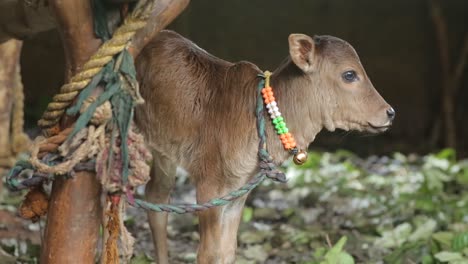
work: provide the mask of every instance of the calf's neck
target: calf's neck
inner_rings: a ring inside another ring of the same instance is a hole
[[[169,197],[175,182],[176,167],[180,166],[189,172],[196,187],[196,201],[202,203],[225,194],[243,185],[258,172],[258,160],[257,155],[258,141],[255,112],[256,104],[256,90],[259,80],[258,75],[263,72],[251,62],[230,63],[211,55],[187,39],[172,31],[162,31],[144,49],[136,60],[137,73],[141,91],[146,103],[138,108],[136,114],[137,125],[144,134],[154,156],[154,164],[150,181],[146,188],[146,196],[149,201],[159,203],[169,202]],[[295,138],[299,148],[306,149],[323,127],[331,131],[338,129],[364,131],[375,133],[382,132],[389,128],[395,115],[394,111],[377,92],[368,77],[353,47],[343,40],[330,36],[319,36],[311,37],[301,34],[290,34],[289,39],[289,55],[273,73],[271,83],[278,105],[291,133]],[[200,244],[198,251],[198,263],[234,263],[237,242],[236,236],[245,200],[245,196],[226,206],[215,208],[199,213]],[[158,263],[168,263],[166,234],[167,213],[149,213],[149,220],[156,249]],[[275,162],[279,164],[289,157],[277,136],[272,125],[268,122],[266,130],[267,136],[267,147]]]

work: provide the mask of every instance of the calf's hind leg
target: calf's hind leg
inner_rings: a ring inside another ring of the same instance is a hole
[[[163,157],[157,153],[153,153],[153,160],[154,158],[153,166],[151,170],[151,180],[146,184],[145,194],[147,201],[154,203],[168,203],[170,199],[170,195],[175,184],[176,170],[177,166],[165,157]],[[169,264],[167,241],[167,225],[168,213],[159,213],[148,211],[149,223],[156,252],[157,264]]]

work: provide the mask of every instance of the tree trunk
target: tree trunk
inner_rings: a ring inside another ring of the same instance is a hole
[[[63,177],[59,177],[54,181],[48,210],[48,214],[41,254],[41,263],[55,264],[64,263],[94,263],[102,211],[100,200],[101,188],[93,172],[78,172],[73,179],[67,179]],[[69,81],[73,74],[75,74],[86,61],[99,47],[101,41],[94,37],[92,13],[90,1],[70,1],[54,0],[49,2],[56,16],[65,52],[66,67],[65,72],[65,81]]]
[[[468,52],[468,34],[464,37],[460,54],[454,64],[450,61],[451,56],[450,51],[447,30],[447,24],[446,20],[442,14],[442,10],[439,1],[433,0],[430,3],[430,14],[434,25],[436,38],[439,50],[439,54],[442,72],[441,106],[442,114],[439,118],[443,118],[443,122],[436,121],[434,127],[434,135],[444,135],[444,143],[446,147],[457,149],[457,128],[455,116],[455,108],[458,91],[463,73],[467,62]],[[439,131],[435,131],[438,129],[443,129],[442,133]],[[444,126],[439,126],[440,122]]]
[[[100,203],[101,189],[94,173],[80,172],[72,179],[57,178],[53,184],[51,199],[49,203],[48,216],[45,232],[44,242],[41,253],[41,263],[55,264],[68,263],[94,263],[101,220],[101,214],[102,208]],[[51,7],[56,17],[59,30],[61,34],[66,57],[66,82],[70,79],[99,47],[100,41],[93,36],[93,21],[90,6],[90,1],[74,0],[50,0]],[[135,57],[148,41],[185,9],[188,4],[189,0],[158,0],[155,5],[151,17],[142,32],[135,35],[130,52]],[[72,121],[61,122],[62,130]]]
[[[0,45],[0,195],[2,192],[3,182],[1,177],[5,174],[8,169],[13,165],[14,159],[11,142],[11,112],[13,104],[13,91],[16,87],[18,79],[17,76],[19,73],[19,59],[21,51],[22,43],[21,41],[14,40],[10,40]]]

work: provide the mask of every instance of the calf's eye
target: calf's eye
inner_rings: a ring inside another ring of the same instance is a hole
[[[344,81],[349,83],[352,82],[357,81],[358,79],[356,72],[353,70],[349,70],[351,71],[347,71],[342,74],[342,77]]]

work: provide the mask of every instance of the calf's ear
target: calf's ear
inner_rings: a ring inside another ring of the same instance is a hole
[[[315,48],[315,44],[313,39],[307,35],[301,34],[291,34],[288,39],[289,43],[289,50],[292,61],[300,68],[303,72],[308,73],[313,71],[314,62],[315,56],[314,52]]]

